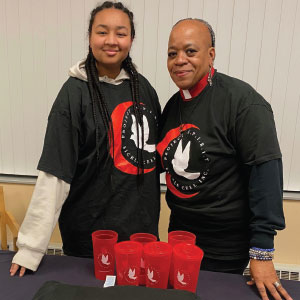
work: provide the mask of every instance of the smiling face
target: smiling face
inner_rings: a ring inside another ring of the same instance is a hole
[[[98,74],[103,77],[105,75],[111,78],[115,78],[119,74],[123,60],[126,58],[130,50],[132,43],[130,21],[128,15],[119,9],[110,8],[102,10],[96,14],[92,27],[89,39],[89,43],[97,63]]]
[[[211,45],[211,39],[209,31],[204,23],[194,20],[185,20],[178,23],[171,32],[168,47],[168,56],[167,65],[171,78],[178,87],[182,89],[190,89],[202,78],[209,72],[209,67],[213,66],[213,62],[215,57],[215,49]]]

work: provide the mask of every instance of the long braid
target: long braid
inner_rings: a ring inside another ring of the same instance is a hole
[[[124,60],[122,65],[123,67],[129,75],[130,77],[130,83],[133,101],[133,104],[134,114],[137,121],[136,123],[137,137],[137,143],[138,141],[137,147],[138,169],[138,174],[144,174],[143,154],[144,144],[144,132],[143,115],[140,102],[139,99],[139,86],[138,73],[134,65],[133,65],[131,57],[128,55],[126,59]],[[141,139],[142,145],[138,144],[140,143],[140,132],[138,128],[140,124],[141,128],[141,135],[142,133]]]
[[[91,75],[90,64],[91,66],[91,57],[90,53],[89,53],[86,60],[85,65],[88,81],[88,83],[90,94],[92,100],[93,118],[94,116],[96,135],[96,147],[97,159],[97,163],[100,159],[99,150],[100,139],[99,126],[99,122],[98,120],[96,110],[97,112],[97,107],[95,99],[96,99],[95,91],[93,85]]]
[[[97,160],[99,163],[100,155],[99,153],[100,149],[100,127],[99,122],[96,111],[99,110],[104,126],[106,135],[108,138],[107,149],[109,154],[111,145],[114,145],[113,131],[112,129],[110,113],[109,113],[106,101],[102,91],[100,85],[99,77],[95,59],[92,53],[91,49],[89,49],[89,53],[87,57],[86,64],[86,70],[88,81],[89,88],[92,100],[93,112],[96,128],[96,142]]]

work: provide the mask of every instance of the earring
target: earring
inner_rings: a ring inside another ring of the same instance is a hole
[[[208,76],[207,81],[208,82],[211,87],[212,85],[212,78],[211,69],[212,69],[210,65],[209,68],[209,72]]]

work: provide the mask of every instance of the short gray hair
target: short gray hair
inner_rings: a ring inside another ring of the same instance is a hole
[[[175,26],[174,24],[173,28],[179,23],[186,20],[194,20],[199,22],[205,25],[207,28],[209,32],[211,37],[211,41],[212,47],[215,47],[215,34],[213,30],[211,25],[206,21],[202,19],[196,18],[184,18],[186,19],[182,19],[175,23]]]

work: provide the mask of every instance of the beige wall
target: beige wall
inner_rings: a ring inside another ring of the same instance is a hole
[[[279,232],[275,240],[275,262],[285,264],[296,264],[300,265],[300,240],[299,236],[300,222],[299,218],[300,212],[300,201],[284,200],[284,207],[286,222],[286,230]],[[8,210],[14,215],[20,225],[23,221],[26,210],[30,201],[34,186],[32,185],[10,184],[1,184],[4,188],[4,193],[6,208]],[[167,236],[168,222],[170,213],[165,200],[165,194],[162,192],[162,203],[160,223],[159,225],[160,237],[162,241],[167,241]],[[58,227],[57,225],[50,240],[50,243],[61,243],[61,239]]]
[[[300,230],[300,217],[299,219],[300,211],[300,201],[286,200],[284,202],[284,208],[286,224],[286,229],[282,231],[278,232],[278,234],[275,239],[275,262],[280,263],[295,264],[300,265],[300,238],[299,234]]]

